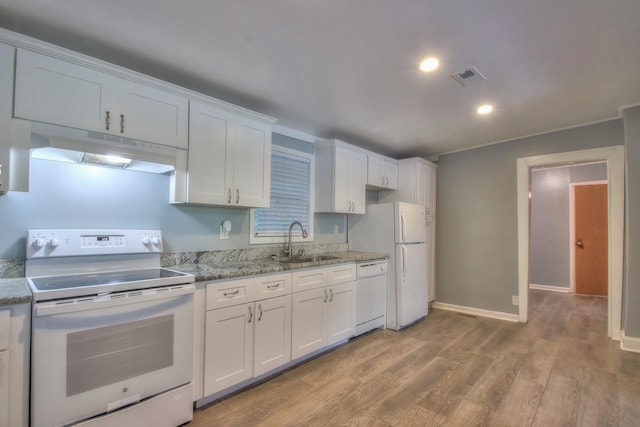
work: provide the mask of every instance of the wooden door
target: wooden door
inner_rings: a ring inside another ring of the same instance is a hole
[[[608,296],[608,245],[607,184],[598,184],[596,185],[580,185],[574,187],[574,208],[575,216],[574,220],[575,252],[575,288],[577,294],[597,295]]]

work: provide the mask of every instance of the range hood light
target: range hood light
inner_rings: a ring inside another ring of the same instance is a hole
[[[107,166],[119,168],[125,168],[130,162],[131,164],[131,159],[110,155],[104,155],[88,153],[84,153],[80,162],[84,164]]]

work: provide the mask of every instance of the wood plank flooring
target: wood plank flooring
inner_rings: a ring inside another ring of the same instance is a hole
[[[607,298],[579,296],[532,290],[529,297],[530,321],[524,325],[434,309],[426,319],[402,331],[375,331],[252,388],[196,411],[189,427],[220,426],[543,426],[640,426],[640,354],[620,351],[618,342],[609,340],[606,335]]]

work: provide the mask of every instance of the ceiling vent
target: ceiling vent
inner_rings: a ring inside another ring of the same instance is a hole
[[[454,73],[450,76],[455,79],[458,83],[465,87],[482,81],[486,80],[486,77],[479,72],[475,66],[472,66],[465,69]]]

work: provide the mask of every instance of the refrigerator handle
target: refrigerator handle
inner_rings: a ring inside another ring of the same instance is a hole
[[[403,275],[406,275],[406,267],[407,251],[406,247],[403,245],[402,247],[401,245],[402,261],[402,271]]]
[[[406,238],[406,222],[405,217],[403,213],[400,214],[401,226],[401,241],[404,242]]]

